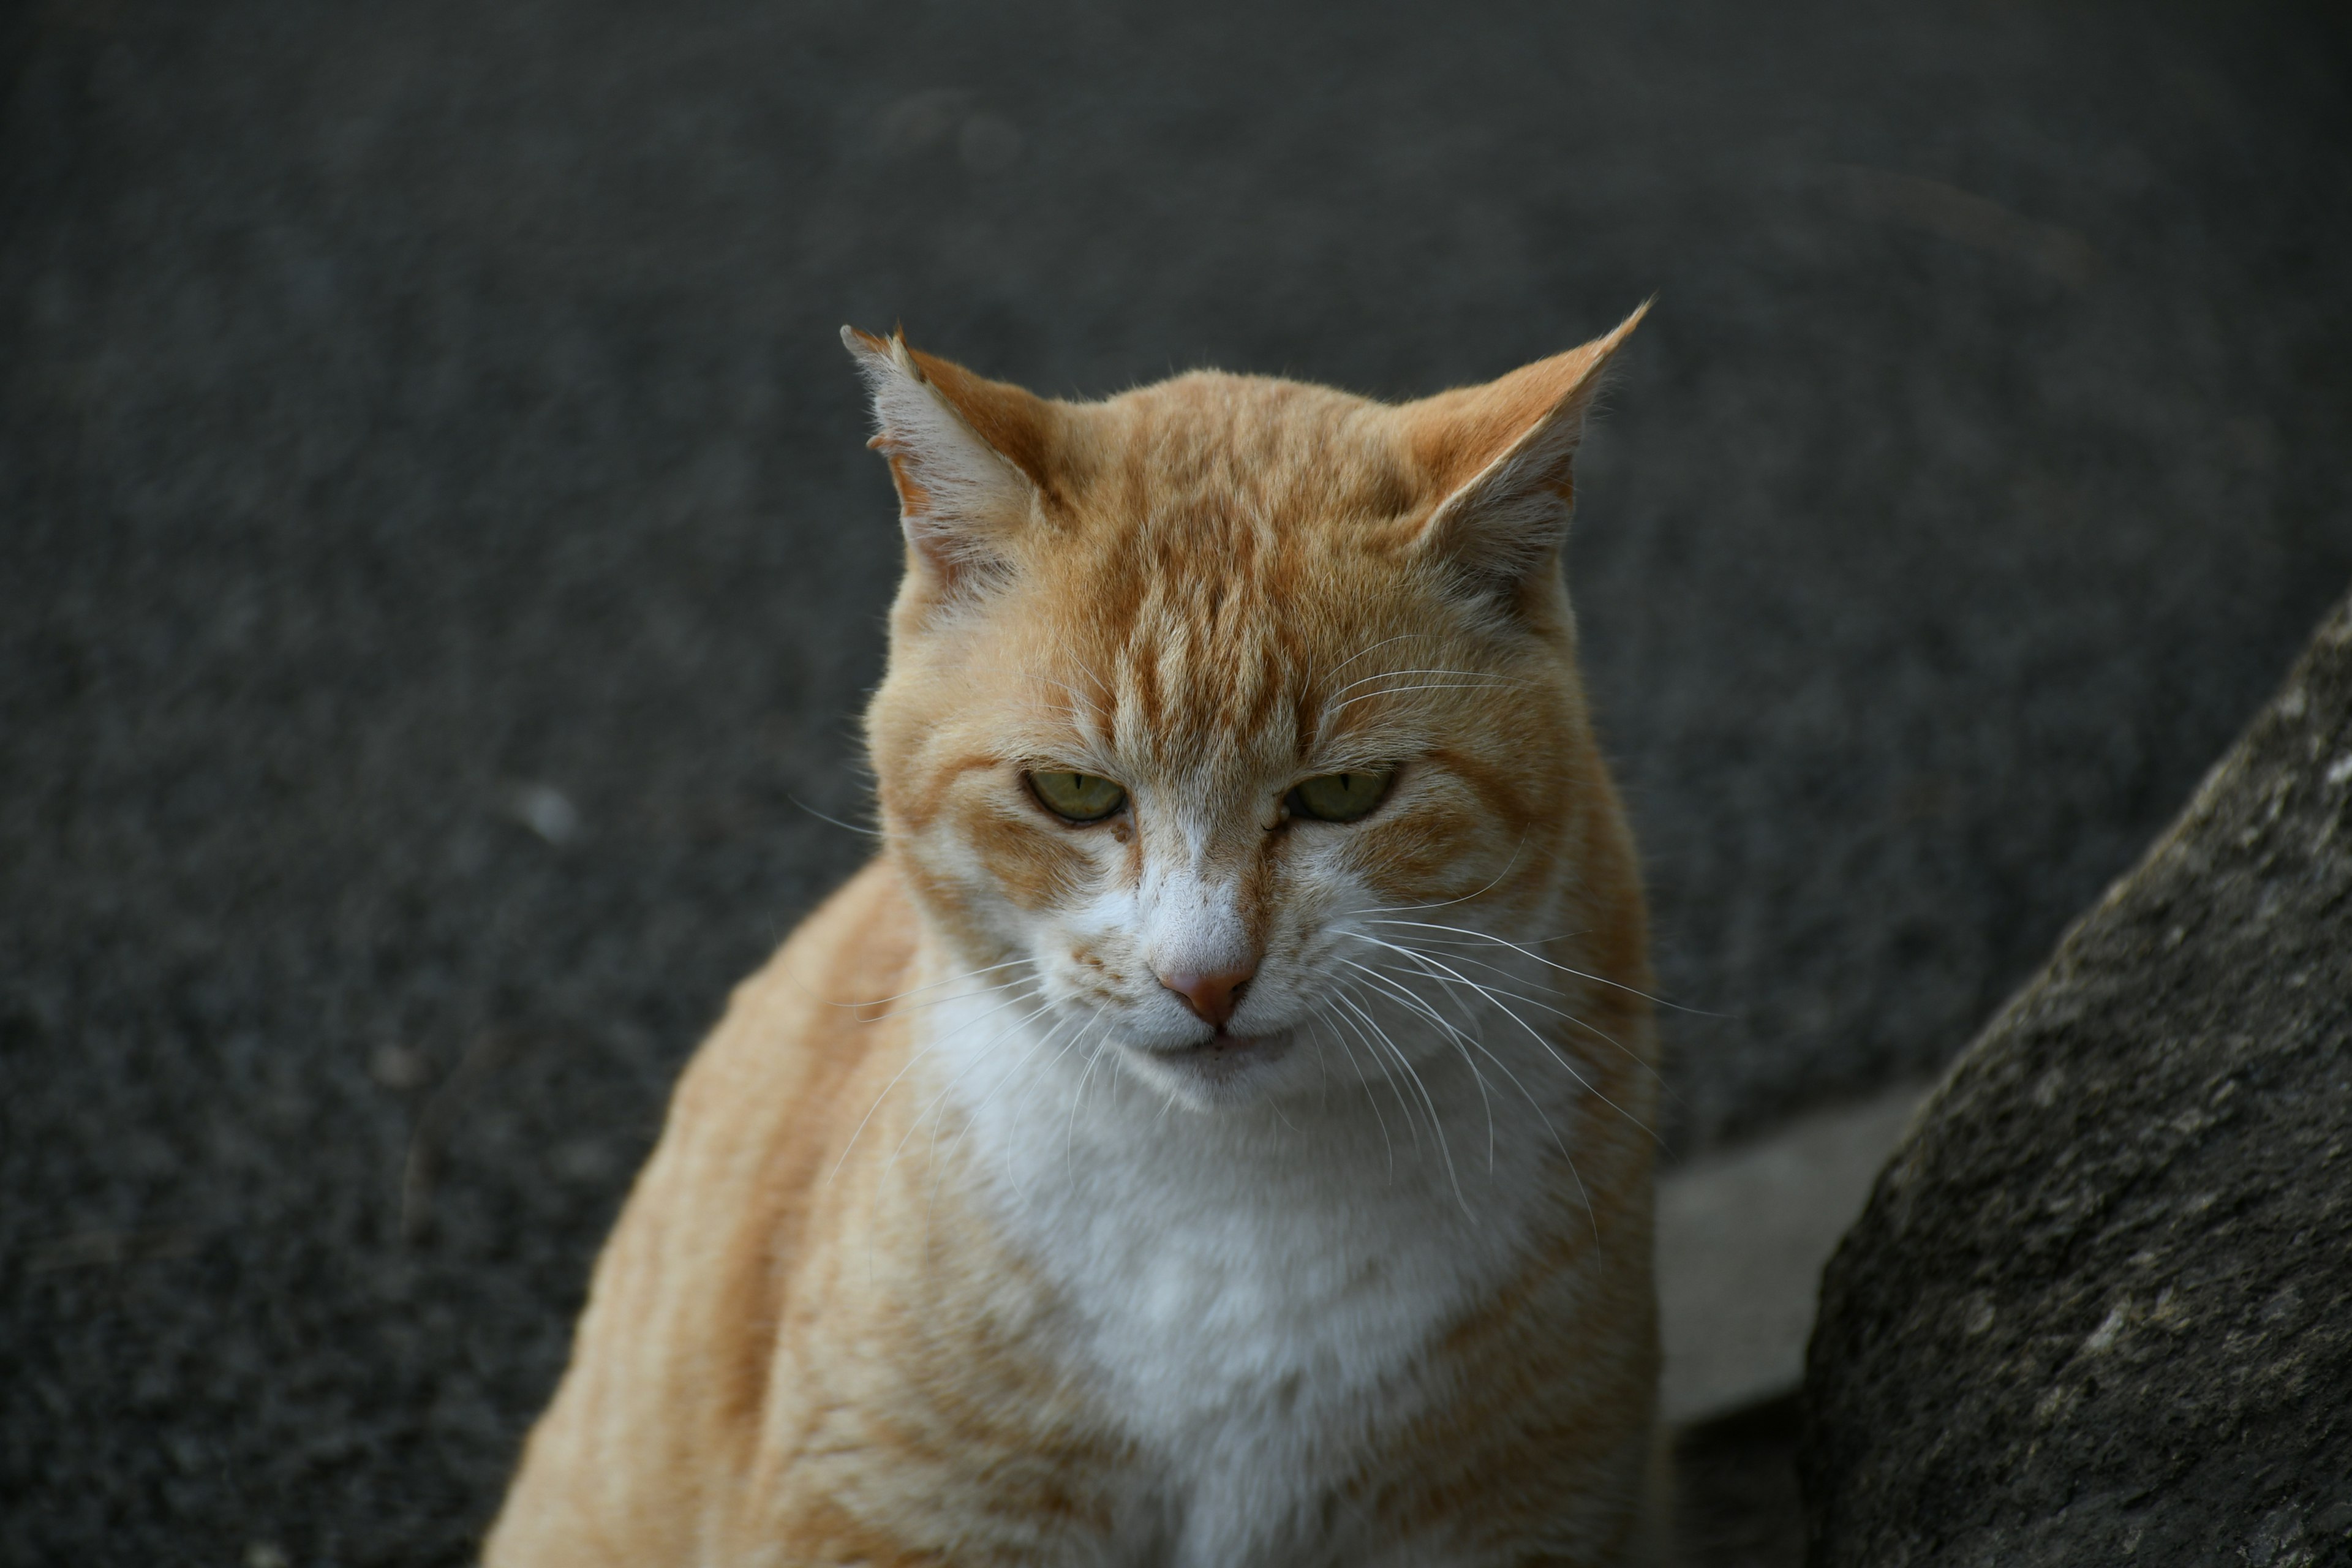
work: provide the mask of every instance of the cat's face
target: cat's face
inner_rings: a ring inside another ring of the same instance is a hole
[[[1421,961],[1400,988],[1397,952],[1447,926],[1499,935],[1576,877],[1568,795],[1598,780],[1557,562],[1577,420],[1613,337],[1487,387],[1398,408],[1275,380],[1194,374],[1091,406],[1046,404],[889,344],[854,339],[871,377],[909,530],[909,576],[894,617],[890,672],[868,718],[891,848],[933,928],[1056,1050],[1110,1048],[1121,1063],[1181,1102],[1202,1107],[1309,1089],[1331,1071],[1335,1048],[1384,1073],[1383,1049],[1425,1049],[1440,1030],[1390,1027],[1437,976]]]

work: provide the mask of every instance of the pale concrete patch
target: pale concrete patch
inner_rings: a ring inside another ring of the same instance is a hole
[[[1803,1118],[1758,1142],[1704,1159],[1663,1179],[1658,1194],[1658,1274],[1665,1360],[1662,1394],[1664,1414],[1671,1423],[1702,1420],[1790,1392],[1801,1384],[1822,1267],[1861,1210],[1875,1178],[1927,1087],[1908,1083],[1866,1101]]]

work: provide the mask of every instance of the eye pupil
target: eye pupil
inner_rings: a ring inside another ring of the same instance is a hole
[[[1393,770],[1373,772],[1352,772],[1329,774],[1304,781],[1292,791],[1291,804],[1294,814],[1327,822],[1352,822],[1369,815],[1384,798]]]
[[[1070,771],[1037,771],[1027,775],[1031,790],[1042,805],[1068,822],[1080,823],[1097,821],[1113,815],[1126,804],[1127,793],[1122,786],[1108,779]]]

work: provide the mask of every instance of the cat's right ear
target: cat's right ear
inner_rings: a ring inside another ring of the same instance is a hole
[[[1557,560],[1565,540],[1574,494],[1573,468],[1586,416],[1612,359],[1650,308],[1645,302],[1610,332],[1582,346],[1523,367],[1497,380],[1420,400],[1400,410],[1410,448],[1432,494],[1440,498],[1421,535],[1425,548],[1449,562],[1462,581],[1488,602],[1523,607],[1528,588],[1557,581]]]
[[[910,349],[901,332],[884,339],[845,325],[841,335],[869,389],[877,428],[869,445],[887,458],[898,496],[912,568],[929,574],[942,590],[959,588],[1008,565],[1007,536],[1030,521],[1045,484],[1045,460],[1050,432],[1050,405],[1020,387],[986,380],[946,361]]]

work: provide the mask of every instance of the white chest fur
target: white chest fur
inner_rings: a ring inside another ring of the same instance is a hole
[[[1411,1418],[1422,1400],[1432,1340],[1512,1271],[1536,1210],[1548,1131],[1523,1100],[1515,1107],[1457,1065],[1423,1065],[1421,1088],[1364,1080],[1335,1060],[1325,1096],[1210,1113],[1174,1110],[1113,1061],[973,1023],[950,1004],[934,1025],[931,1075],[968,1121],[969,1167],[992,1194],[1008,1235],[1061,1294],[1074,1329],[1059,1352],[1085,1369],[1149,1460],[1153,1496],[1137,1500],[1160,1543],[1132,1560],[1223,1565],[1311,1562],[1344,1546],[1350,1533],[1333,1497],[1384,1423]],[[1364,1537],[1330,1561],[1373,1562],[1377,1543]]]

